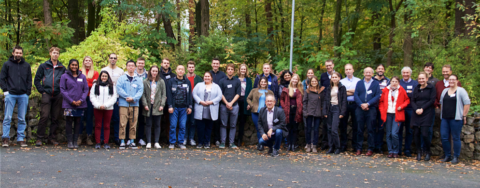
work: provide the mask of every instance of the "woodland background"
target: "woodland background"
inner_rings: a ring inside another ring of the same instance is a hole
[[[289,64],[290,34],[292,2],[288,0],[0,0],[0,63],[6,61],[15,45],[24,47],[24,58],[35,68],[49,58],[48,51],[49,47],[56,46],[62,49],[60,60],[65,63],[74,58],[82,61],[86,55],[93,57],[95,69],[99,69],[107,64],[108,53],[118,53],[120,66],[124,66],[126,60],[144,56],[147,60],[146,67],[160,63],[162,58],[166,57],[170,59],[174,67],[179,64],[184,64],[191,58],[197,62],[197,74],[211,69],[210,62],[213,57],[219,57],[224,67],[226,63],[248,63],[252,75],[261,72],[261,64],[271,62],[277,72],[288,69]],[[352,63],[356,70],[355,75],[362,77],[362,68],[383,63],[387,68],[386,76],[400,75],[400,69],[404,66],[411,66],[415,74],[423,70],[424,63],[432,61],[435,65],[434,76],[441,79],[441,65],[452,64],[454,73],[458,74],[463,85],[468,91],[474,105],[480,104],[480,98],[474,95],[480,92],[479,58],[480,26],[477,22],[480,10],[476,0],[297,0],[295,4],[294,49],[293,59],[294,71],[304,78],[307,69],[314,68],[318,77],[324,71],[323,62],[328,59],[334,59],[338,71],[343,73],[343,64]],[[479,111],[480,107],[474,106],[472,111]]]

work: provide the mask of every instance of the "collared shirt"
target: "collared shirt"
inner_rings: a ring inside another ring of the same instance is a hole
[[[449,82],[445,79],[443,80],[444,84],[445,87],[449,87]]]
[[[331,79],[331,75],[327,72],[329,71],[326,72],[329,78],[330,79]],[[335,72],[335,70],[332,71]]]
[[[270,74],[267,76],[268,80],[268,89],[271,90],[273,89],[271,89],[272,83],[271,79],[272,81],[271,74]]]
[[[240,97],[241,91],[241,84],[240,80],[235,78],[232,75],[232,78],[230,78],[226,77],[226,78],[221,80],[219,85],[223,95],[225,97],[226,101],[230,102],[234,99],[236,95],[239,95]],[[236,102],[232,105],[236,105],[237,104],[237,100]]]
[[[270,112],[267,107],[267,120],[269,129],[272,129],[273,128],[273,124],[274,118],[273,120],[274,116],[274,108],[272,108]]]
[[[404,79],[402,80],[406,83],[409,83],[413,80],[410,78],[409,77],[408,81],[405,81]]]
[[[373,78],[369,80],[371,81],[367,82],[364,78],[364,83],[366,91],[368,91],[368,90],[370,86],[373,81]]]
[[[355,89],[356,87],[357,82],[361,80],[360,79],[356,77],[352,76],[352,79],[349,79],[348,76],[346,77],[345,78],[340,80],[341,84],[345,86],[347,90],[351,89]],[[354,97],[352,94],[351,96],[347,96],[347,101],[354,101]]]

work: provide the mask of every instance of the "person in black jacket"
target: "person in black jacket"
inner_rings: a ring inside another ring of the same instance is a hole
[[[164,58],[162,61],[161,66],[160,76],[166,83],[169,79],[174,78],[176,77],[175,73],[173,73],[170,66],[170,62],[168,58]]]
[[[339,154],[341,149],[340,144],[340,140],[339,136],[338,131],[339,124],[341,119],[345,116],[347,107],[347,95],[346,88],[340,82],[340,74],[335,71],[332,75],[330,83],[330,87],[326,88],[324,93],[323,104],[322,102],[323,107],[323,111],[322,113],[327,120],[328,134],[328,141],[330,149],[327,153],[332,153]]]
[[[435,112],[432,110],[436,97],[436,90],[434,86],[428,83],[427,73],[421,72],[418,76],[418,85],[414,89],[412,98],[410,103],[414,112],[411,121],[411,125],[414,130],[414,137],[417,148],[417,160],[421,160],[422,155],[423,151],[426,154],[425,161],[429,161],[431,156],[430,147],[429,134],[429,129],[432,123],[433,117]],[[421,137],[423,137],[424,143],[423,148],[419,146],[421,146]]]
[[[331,77],[335,71],[334,68],[334,63],[332,59],[328,59],[330,60],[325,61],[325,65],[327,72],[322,73],[320,79],[321,86],[326,88],[330,87],[330,81]],[[322,122],[323,122],[322,127],[322,136],[321,140],[322,142],[322,148],[320,149],[324,150],[327,149],[328,145],[328,136],[327,131],[328,133],[327,123],[327,119],[323,117]],[[342,79],[342,75],[340,73],[340,79]]]
[[[187,115],[192,112],[192,102],[191,85],[185,74],[185,67],[182,65],[178,65],[176,69],[177,76],[174,78],[167,81],[166,88],[167,101],[168,111],[170,115],[169,149],[174,149],[176,142],[178,147],[182,149],[186,149],[184,144],[185,131],[186,127]],[[177,122],[179,125],[178,143],[177,140],[176,133]]]
[[[279,150],[281,142],[284,137],[288,136],[288,131],[286,127],[286,117],[284,111],[280,108],[275,106],[276,101],[274,95],[270,94],[266,94],[266,106],[260,109],[259,115],[258,126],[258,130],[261,136],[259,140],[259,144],[264,146],[268,146],[269,148],[268,154],[270,154],[274,157],[279,155]]]
[[[36,146],[42,146],[42,140],[47,138],[45,134],[45,130],[49,116],[51,116],[51,124],[48,138],[50,143],[54,145],[58,145],[56,138],[55,132],[58,126],[58,122],[57,121],[63,111],[62,106],[63,97],[60,93],[60,77],[64,74],[66,69],[58,59],[60,54],[60,49],[57,47],[52,47],[49,51],[51,58],[44,63],[39,66],[35,75],[34,84],[38,92],[42,94],[41,104],[40,119],[38,125]]]
[[[217,58],[213,58],[211,63],[212,69],[210,72],[212,77],[212,82],[218,85],[220,85],[220,84],[222,80],[227,78],[226,74],[218,68],[220,68],[220,60]],[[215,145],[219,147],[221,138],[219,137],[221,136],[220,132],[220,128],[222,124],[221,116],[219,110],[218,118],[217,120],[213,122],[213,128]]]
[[[32,80],[31,68],[29,63],[25,62],[23,55],[23,50],[19,45],[13,48],[12,56],[3,65],[0,74],[0,85],[5,97],[5,117],[3,121],[3,133],[2,138],[3,140],[2,147],[9,147],[10,133],[10,125],[12,118],[12,116],[16,103],[18,103],[18,116],[17,141],[21,147],[26,147],[25,136],[24,132],[26,127],[25,115],[27,111],[29,95],[31,94]]]

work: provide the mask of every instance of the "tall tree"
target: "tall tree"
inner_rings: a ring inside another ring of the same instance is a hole
[[[162,13],[162,18],[164,26],[165,31],[168,37],[175,40],[175,36],[174,34],[172,25],[170,17],[168,14],[169,13],[164,13],[163,15]],[[175,49],[175,45],[173,43],[169,42],[167,43],[172,47],[173,51]],[[163,0],[163,3],[166,4],[168,3],[167,0]]]
[[[319,45],[318,48],[321,49],[321,42],[323,39],[323,22],[325,10],[327,0],[326,2],[326,0],[322,0],[322,6],[320,14],[319,26],[319,30],[318,45]]]
[[[341,37],[340,26],[341,14],[342,0],[337,0],[335,7],[335,14],[333,30],[334,38],[334,46],[340,46],[341,44]],[[335,53],[335,57],[340,57],[340,53],[336,52]]]
[[[52,23],[53,22],[52,15],[50,8],[50,4],[48,0],[43,0],[43,8],[44,18],[44,22],[45,26],[50,26]],[[49,49],[50,48],[49,41],[47,38],[46,41],[47,49]]]
[[[201,35],[205,36],[209,36],[209,31],[208,33],[210,21],[209,5],[209,1],[207,0],[200,0],[201,12]]]
[[[95,19],[96,14],[95,9],[95,0],[87,0],[88,14],[87,22],[88,20],[87,27],[87,38],[89,35],[90,37],[91,31],[92,33],[96,26]]]
[[[455,36],[459,36],[465,33],[465,22],[463,19],[464,15],[465,17],[465,13],[460,6],[457,5],[463,5],[464,0],[455,0],[455,6],[454,4],[455,10],[455,21],[454,32]]]
[[[375,10],[373,11],[372,20],[375,30],[375,31],[373,35],[373,48],[375,55],[375,64],[379,64],[381,62],[381,58],[378,55],[381,49],[381,36],[379,32],[379,29],[377,28],[380,23],[379,19],[380,17],[379,10]]]
[[[476,27],[476,23],[475,22],[476,18],[474,17],[475,13],[475,9],[476,7],[474,6],[476,2],[476,0],[464,0],[465,5],[465,13],[464,11],[465,17],[465,29],[464,34],[465,36],[469,36],[473,34],[472,32],[475,27]]]
[[[72,43],[75,44],[79,44],[79,37],[80,29],[78,21],[79,21],[79,5],[77,0],[68,0],[67,9],[68,7],[68,18],[70,19],[70,23],[69,21],[68,26],[74,29],[74,33],[72,39]]]
[[[389,43],[389,50],[387,54],[387,66],[393,65],[392,64],[393,52],[393,48],[392,44],[394,43],[394,39],[396,26],[396,14],[401,6],[404,0],[400,0],[400,2],[396,5],[393,4],[393,0],[389,0],[390,18],[390,24]]]
[[[189,5],[188,3],[189,11],[188,9],[189,15],[189,31],[190,29],[189,38],[189,49],[192,50],[193,50],[194,45],[194,41],[193,39],[195,35],[195,16],[194,12],[195,8],[195,1],[193,0],[189,0]]]
[[[272,9],[271,4],[272,4],[271,0],[265,0],[265,11],[267,26],[267,34],[272,41],[273,41],[273,26],[272,17],[273,17],[272,13]]]
[[[182,42],[181,37],[181,13],[180,0],[176,0],[177,19],[177,47],[179,47],[179,50]]]
[[[407,66],[412,67],[413,65],[413,49],[412,36],[411,38],[412,32],[411,23],[409,23],[410,19],[410,15],[412,14],[412,11],[408,9],[409,4],[406,2],[404,6],[405,6],[404,21],[404,23],[406,26],[404,34],[404,41],[403,45],[404,57],[404,66]]]
[[[361,7],[362,0],[355,0],[355,14],[354,12],[352,23],[350,28],[353,33],[351,40],[354,41],[355,34],[358,24],[359,19],[362,11],[362,5]]]
[[[79,14],[77,18],[79,20],[77,21],[79,25],[78,30],[78,38],[79,42],[84,41],[86,37],[85,28],[85,2],[87,1],[79,1],[79,5],[78,10],[79,8]]]

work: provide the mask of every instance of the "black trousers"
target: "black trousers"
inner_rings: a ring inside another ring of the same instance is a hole
[[[341,148],[346,149],[348,141],[348,136],[347,129],[349,117],[351,116],[352,122],[351,126],[353,131],[352,138],[352,148],[357,148],[357,128],[358,128],[356,119],[355,114],[355,112],[357,108],[357,106],[355,102],[349,102],[347,105],[347,111],[345,117],[342,118],[341,121],[339,129],[340,133],[340,142]]]
[[[425,152],[429,153],[431,152],[430,148],[431,142],[429,139],[429,132],[430,126],[415,126],[413,127],[414,131],[414,138],[417,150],[417,152]],[[421,139],[422,137],[424,142],[423,149],[421,146]]]
[[[244,96],[240,96],[240,98],[236,101],[238,101],[239,109],[238,121],[237,126],[238,133],[237,140],[237,146],[241,146],[242,140],[243,142],[244,130],[245,124],[247,119],[247,115],[245,114],[244,113],[245,108],[244,106],[246,101]]]
[[[74,117],[66,116],[66,122],[65,126],[67,137],[70,135],[74,135],[73,138],[74,140],[72,141],[76,142],[77,141],[76,138],[78,138],[78,134],[79,136],[81,125],[80,127],[81,117]],[[74,133],[73,131],[72,133],[74,127],[75,129]],[[72,124],[76,123],[75,124],[75,125]]]
[[[146,139],[147,143],[152,143],[152,138],[151,140],[152,132],[152,124],[154,128],[154,143],[158,143],[159,142],[161,127],[161,115],[159,116],[153,116],[152,113],[153,109],[153,105],[150,105],[149,117],[146,118],[146,123],[145,127],[146,131]]]
[[[322,131],[322,135],[321,140],[322,146],[328,146],[328,131],[327,118],[322,117],[322,121],[321,119],[322,125],[321,124]]]
[[[293,145],[295,146],[297,132],[298,126],[298,124],[299,123],[295,122],[295,118],[297,107],[291,107],[290,109],[290,113],[288,119],[289,117],[289,123],[287,124],[287,128],[289,132],[289,133],[287,137],[287,141],[289,145]]]

